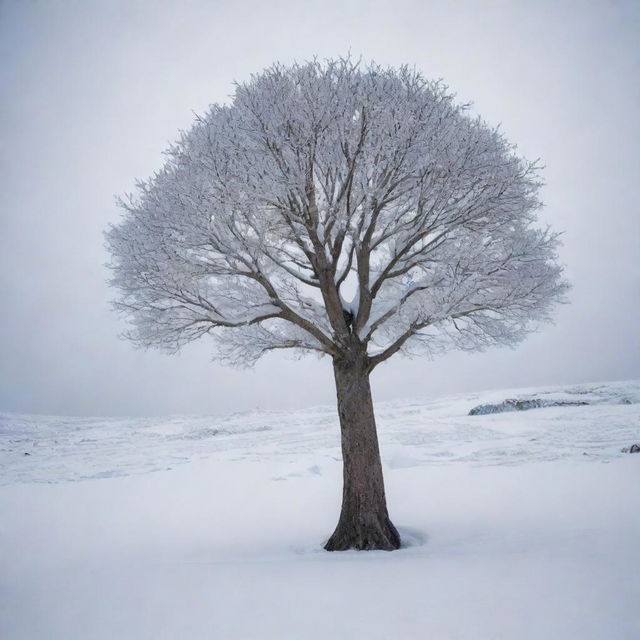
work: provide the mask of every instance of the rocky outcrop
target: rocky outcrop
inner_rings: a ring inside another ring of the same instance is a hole
[[[500,403],[479,405],[473,408],[469,411],[469,415],[482,415],[515,411],[520,411],[538,408],[565,406],[582,406],[590,404],[584,401],[545,400],[537,398],[529,399],[507,399]]]

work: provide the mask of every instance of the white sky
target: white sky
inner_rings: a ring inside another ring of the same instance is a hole
[[[210,361],[211,345],[205,340],[189,346],[179,357],[139,351],[116,337],[124,326],[110,309],[102,231],[119,216],[113,197],[133,189],[135,178],[145,178],[162,164],[161,151],[210,104],[228,99],[234,80],[242,80],[272,63],[351,54],[386,65],[413,64],[428,77],[440,77],[490,123],[498,124],[523,155],[544,160],[544,220],[566,234],[562,258],[573,286],[571,304],[558,310],[556,325],[546,327],[515,350],[494,350],[481,354],[451,354],[434,361],[394,359],[376,370],[373,381],[376,400],[487,388],[634,378],[640,378],[640,4],[632,1],[479,2],[417,1],[236,2],[35,1],[0,0],[0,410],[38,413],[120,415],[223,412],[255,408],[282,408],[334,402],[330,361],[269,356],[252,371],[224,368]]]

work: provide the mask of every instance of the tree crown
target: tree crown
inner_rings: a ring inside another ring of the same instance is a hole
[[[339,357],[355,345],[367,350],[371,368],[396,353],[436,352],[452,346],[473,350],[494,344],[514,344],[548,315],[567,289],[557,259],[558,235],[537,225],[539,166],[520,157],[498,130],[469,115],[442,83],[428,81],[411,68],[389,69],[344,59],[285,67],[277,64],[237,86],[231,105],[214,105],[169,149],[164,167],[148,180],[137,183],[137,195],[119,201],[125,213],[121,221],[107,232],[114,286],[121,291],[115,307],[127,313],[133,325],[127,336],[138,344],[172,351],[207,333],[215,334],[220,359],[248,365],[270,350],[287,348]]]

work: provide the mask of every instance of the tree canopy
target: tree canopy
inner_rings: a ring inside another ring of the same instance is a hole
[[[393,354],[437,353],[451,347],[477,350],[493,344],[514,344],[548,315],[567,289],[557,259],[558,235],[538,225],[540,165],[521,158],[499,130],[470,115],[469,106],[458,104],[444,83],[429,81],[412,68],[389,69],[344,59],[289,66],[275,65],[238,86],[229,105],[213,105],[168,151],[165,165],[152,178],[137,183],[137,193],[120,201],[125,216],[107,232],[114,286],[121,291],[115,305],[131,318],[130,338],[138,344],[172,351],[205,334],[215,335],[218,357],[234,364],[250,364],[271,350],[288,348],[338,357],[355,338],[367,350],[370,370]]]

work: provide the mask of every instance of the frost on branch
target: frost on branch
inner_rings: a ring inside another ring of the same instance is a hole
[[[451,347],[477,350],[493,344],[514,344],[548,315],[567,289],[557,262],[557,235],[536,225],[540,184],[537,165],[518,157],[501,134],[456,104],[444,85],[427,81],[409,68],[362,67],[348,59],[284,67],[277,65],[237,87],[230,106],[214,106],[168,151],[165,166],[151,178],[137,185],[137,194],[121,202],[124,218],[106,234],[112,256],[113,284],[121,293],[115,304],[132,322],[128,336],[138,344],[172,351],[207,333],[216,337],[219,357],[237,364],[250,364],[270,350],[289,348],[337,356],[355,339],[368,347],[372,368],[395,353],[436,353]],[[357,283],[355,299],[343,291],[351,279]]]

